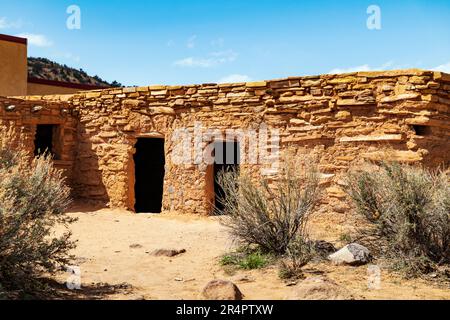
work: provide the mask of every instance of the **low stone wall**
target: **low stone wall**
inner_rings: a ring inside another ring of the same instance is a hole
[[[207,215],[211,212],[211,186],[210,167],[193,159],[192,163],[175,164],[173,158],[180,131],[210,134],[212,129],[223,133],[228,129],[239,129],[258,133],[262,126],[279,132],[281,152],[286,153],[289,149],[299,155],[314,153],[318,157],[330,203],[343,198],[341,178],[348,168],[364,159],[381,159],[387,157],[410,163],[419,162],[432,167],[442,165],[448,168],[450,157],[450,75],[429,71],[404,70],[385,72],[366,72],[338,75],[299,77],[261,82],[228,84],[207,84],[187,86],[158,86],[111,89],[84,92],[70,96],[26,97],[26,99],[41,99],[73,107],[78,116],[76,153],[73,169],[73,190],[78,197],[100,201],[113,207],[134,208],[134,146],[139,137],[165,137],[166,169],[164,188],[163,211],[174,211]],[[265,169],[264,174],[271,174],[271,161],[262,165],[247,164],[256,169]],[[208,144],[207,140],[201,143],[203,148]]]

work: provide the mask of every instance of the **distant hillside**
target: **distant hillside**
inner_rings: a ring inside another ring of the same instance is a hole
[[[116,81],[109,83],[97,76],[89,76],[86,72],[81,69],[79,70],[63,65],[56,63],[45,58],[36,58],[30,57],[28,60],[28,77],[33,78],[48,80],[68,82],[71,83],[97,86],[114,87],[121,87],[122,85]]]

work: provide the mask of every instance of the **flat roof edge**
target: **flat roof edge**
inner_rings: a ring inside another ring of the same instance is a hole
[[[28,41],[26,38],[24,38],[13,36],[8,35],[4,34],[0,34],[0,40],[2,41],[6,41],[11,42],[18,43],[22,44],[27,45]]]

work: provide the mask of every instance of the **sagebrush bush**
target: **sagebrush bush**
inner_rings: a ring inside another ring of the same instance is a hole
[[[431,171],[424,168],[401,164],[394,162],[385,162],[377,165],[366,166],[366,170],[358,170],[349,173],[347,190],[357,209],[371,223],[371,227],[366,230],[367,235],[380,239],[372,243],[381,246],[380,252],[394,260],[394,265],[406,271],[408,275],[418,275],[433,270],[433,265],[440,264],[448,264],[450,260],[450,187],[448,175],[441,171]]]
[[[220,200],[224,208],[222,212],[225,216],[222,220],[223,224],[228,227],[233,237],[238,241],[246,245],[257,245],[265,252],[281,255],[285,253],[292,240],[299,237],[307,237],[306,224],[308,219],[319,199],[319,176],[315,165],[310,163],[303,164],[303,171],[300,164],[291,158],[287,158],[283,163],[275,180],[261,179],[256,180],[252,178],[249,172],[244,170],[219,173],[218,183],[222,186],[224,195]]]
[[[19,139],[12,130],[1,129],[0,134],[0,282],[4,290],[31,293],[41,285],[40,278],[46,273],[52,273],[69,262],[70,257],[67,252],[74,247],[74,243],[70,239],[70,232],[56,237],[52,232],[53,228],[56,224],[67,224],[74,221],[63,214],[69,203],[69,190],[65,183],[60,171],[54,169],[50,156],[44,156],[32,159],[24,151],[20,146],[13,146],[11,142]]]
[[[280,261],[279,277],[284,280],[293,279],[297,279],[303,276],[302,272],[302,268],[315,257],[317,253],[315,252],[314,243],[309,241],[307,242],[302,238],[299,237],[291,241],[286,250],[285,258]]]

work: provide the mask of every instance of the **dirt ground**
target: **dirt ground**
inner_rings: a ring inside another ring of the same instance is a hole
[[[72,252],[76,257],[76,264],[81,270],[81,290],[77,291],[76,298],[121,299],[174,299],[178,300],[199,299],[203,287],[212,279],[222,279],[234,281],[243,293],[246,299],[285,299],[291,295],[293,288],[278,278],[278,271],[276,265],[262,270],[240,271],[232,275],[227,274],[219,264],[220,256],[233,249],[233,244],[227,232],[214,217],[208,218],[195,216],[155,215],[137,215],[127,211],[103,209],[95,211],[77,206],[69,214],[80,219],[70,227],[79,246]],[[426,282],[422,280],[406,280],[382,269],[381,288],[377,290],[368,290],[367,266],[357,267],[334,266],[325,262],[318,264],[311,264],[306,267],[306,276],[313,276],[321,272],[341,286],[347,289],[358,299],[450,299],[450,288],[439,283]],[[186,253],[173,257],[156,257],[150,254],[156,249],[185,249]],[[62,285],[70,274],[59,274],[56,279]],[[328,229],[321,225],[317,234],[326,234]],[[331,229],[337,229],[336,224],[331,224]]]

